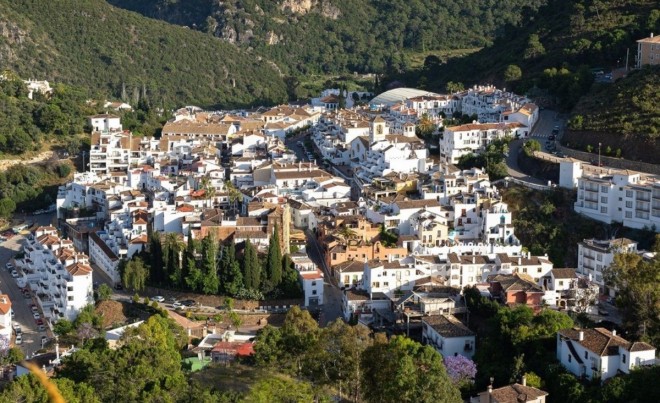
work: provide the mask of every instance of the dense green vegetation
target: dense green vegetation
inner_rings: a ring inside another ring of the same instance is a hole
[[[122,284],[129,289],[138,291],[149,285],[208,294],[219,294],[244,299],[260,299],[266,296],[270,298],[299,298],[302,294],[297,273],[288,255],[282,256],[279,247],[279,237],[276,232],[270,239],[268,252],[264,260],[259,256],[255,246],[248,240],[243,246],[242,256],[237,256],[236,245],[232,242],[225,245],[220,244],[210,235],[200,240],[194,240],[190,236],[186,245],[177,233],[152,234],[148,251],[143,251],[130,261],[121,263]]]
[[[573,207],[575,196],[573,192],[560,189],[542,192],[518,186],[510,186],[501,189],[503,197],[514,217],[513,222],[516,235],[532,254],[537,255],[547,254],[556,267],[577,267],[577,243],[586,239],[608,239],[614,237],[627,237],[638,241],[640,249],[649,248],[653,245],[655,233],[650,231],[628,229],[618,224],[607,225],[584,217],[574,212]]]
[[[4,171],[0,173],[0,217],[9,218],[14,211],[29,212],[48,207],[54,204],[58,185],[69,175],[71,168],[67,162],[60,162],[56,160],[40,165],[27,165],[19,164],[11,166]]]
[[[303,9],[304,1],[243,0],[228,2],[218,2],[210,0],[176,1],[150,0],[137,2],[126,0],[108,0],[113,4],[156,18],[191,27],[251,49],[260,55],[274,61],[289,75],[321,73],[361,72],[378,73],[405,71],[410,65],[408,53],[432,50],[471,48],[487,45],[508,26],[518,26],[525,22],[546,0],[468,1],[398,0],[352,0],[312,1],[310,10]]]
[[[598,382],[582,381],[564,369],[555,358],[557,330],[573,327],[573,320],[564,313],[546,309],[535,315],[528,306],[518,306],[514,308],[506,308],[481,296],[477,288],[466,288],[464,292],[471,315],[471,325],[477,329],[477,344],[475,358],[478,370],[473,392],[485,390],[492,376],[496,387],[519,381],[526,374],[528,385],[540,388],[549,393],[548,402],[636,402],[657,401],[659,397],[657,388],[643,387],[644,382],[649,382],[660,374],[660,367],[643,367],[625,375],[609,379],[602,385]]]
[[[509,149],[508,144],[512,139],[510,136],[505,138],[491,142],[486,149],[484,153],[478,154],[466,154],[459,159],[458,167],[462,169],[469,169],[475,167],[482,169],[489,175],[490,180],[497,180],[508,176],[508,173],[505,159],[508,154]]]
[[[614,262],[605,273],[605,278],[608,283],[618,289],[616,304],[621,310],[624,321],[624,326],[629,334],[648,342],[656,346],[660,344],[660,235],[657,235],[653,251],[657,253],[653,259],[645,260],[636,254],[623,254],[615,256]]]
[[[513,89],[520,93],[528,92],[548,105],[555,104],[562,109],[570,110],[582,95],[588,91],[593,80],[589,67],[611,68],[625,66],[626,50],[630,48],[630,63],[632,67],[636,50],[635,40],[648,36],[650,32],[658,32],[660,28],[660,12],[657,8],[657,2],[651,0],[605,1],[579,0],[551,0],[524,24],[519,27],[508,27],[494,41],[493,45],[465,57],[452,59],[447,64],[441,64],[431,56],[422,68],[390,78],[402,80],[409,86],[421,84],[430,89],[443,90],[448,81],[458,81],[466,84],[479,83],[493,83]]]
[[[47,137],[52,137],[55,141],[65,139],[72,135],[82,133],[87,116],[96,111],[86,105],[87,96],[84,90],[61,84],[54,85],[51,96],[45,97],[38,93],[34,94],[33,99],[29,99],[27,87],[20,78],[10,71],[5,71],[6,79],[0,80],[0,152],[10,154],[21,154],[26,152],[40,150],[41,142]]]
[[[131,99],[148,97],[154,105],[177,106],[183,103],[195,103],[205,106],[219,105],[226,106],[276,103],[286,98],[284,83],[273,66],[265,60],[246,53],[229,44],[192,30],[145,18],[141,15],[113,7],[102,0],[58,0],[46,2],[31,0],[18,2],[2,0],[0,4],[0,19],[9,34],[0,36],[0,51],[4,68],[14,69],[20,76],[78,85],[99,93],[121,96],[123,87]]]
[[[311,381],[316,385],[332,388],[345,398],[354,401],[380,402],[385,401],[452,402],[461,401],[458,389],[450,380],[443,364],[441,355],[430,346],[424,346],[400,335],[387,340],[382,333],[372,338],[366,327],[349,325],[338,319],[325,328],[319,328],[317,323],[307,312],[295,307],[288,312],[283,328],[279,329],[268,326],[261,331],[255,345],[255,360],[257,365]]]
[[[660,136],[660,76],[660,65],[631,72],[626,79],[619,80],[614,85],[604,84],[594,85],[594,89],[577,104],[569,123],[571,129],[577,131],[593,131],[614,133],[626,136],[632,135],[656,139]]]

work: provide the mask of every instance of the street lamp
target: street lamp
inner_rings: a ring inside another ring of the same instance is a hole
[[[601,167],[601,149],[602,143],[599,142],[598,145],[598,167]]]

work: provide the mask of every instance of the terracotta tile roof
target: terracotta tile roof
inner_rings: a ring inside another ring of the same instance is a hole
[[[575,269],[569,268],[553,268],[551,271],[552,275],[557,279],[572,279],[577,277],[576,274]]]
[[[183,121],[177,122],[167,122],[164,126],[162,132],[164,135],[173,134],[183,134],[187,135],[191,134],[196,135],[227,135],[231,128],[232,124],[216,123],[211,124],[207,123],[202,123]]]
[[[6,315],[11,309],[11,301],[8,295],[6,294],[0,294],[0,314]]]
[[[535,402],[538,398],[549,395],[548,393],[542,390],[532,387],[522,385],[517,383],[492,390],[490,394],[493,400],[499,403],[512,403]],[[481,392],[480,397],[481,401],[489,398],[489,392]]]
[[[129,242],[132,244],[144,244],[148,243],[148,238],[146,234],[143,234],[138,237],[134,238]]]
[[[654,346],[641,342],[630,342],[604,328],[596,328],[592,329],[566,329],[558,331],[560,335],[569,339],[573,342],[580,344],[586,349],[600,356],[619,355],[619,347],[623,348],[629,351],[642,351],[655,350]],[[579,341],[579,332],[583,331],[583,340]]]
[[[70,265],[66,267],[66,269],[71,275],[76,276],[88,275],[92,272],[92,268],[89,265],[78,262],[75,263]]]
[[[452,315],[433,315],[433,316],[422,317],[422,321],[434,329],[439,334],[445,338],[462,337],[473,336],[476,334]]]

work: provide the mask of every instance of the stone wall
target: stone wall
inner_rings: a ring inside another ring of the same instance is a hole
[[[601,155],[601,164],[608,167],[620,169],[625,169],[658,175],[660,175],[660,165],[646,163],[642,162],[610,157]],[[598,153],[589,153],[576,150],[559,145],[558,148],[559,152],[564,154],[568,157],[570,157],[591,163],[597,166],[598,160]]]

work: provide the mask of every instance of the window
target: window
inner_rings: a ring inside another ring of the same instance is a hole
[[[316,295],[317,293],[316,289],[315,291],[314,289],[312,292],[312,295]]]
[[[625,365],[626,361],[626,356],[624,353],[622,356],[622,363],[624,363]]]
[[[572,357],[569,353],[568,358],[568,362],[571,363],[572,361]]]
[[[601,186],[601,192],[606,193],[608,193],[608,189],[610,189],[606,186]]]
[[[389,282],[383,282],[383,286],[386,287],[390,286],[389,285]]]
[[[313,286],[316,286],[316,281],[314,281],[310,284]]]
[[[625,211],[625,217],[628,218],[632,218],[632,213],[631,211],[627,211],[626,213]]]
[[[607,207],[601,207],[600,211],[601,213],[605,213],[606,215],[607,211]]]
[[[66,299],[69,301],[73,301],[74,297],[73,299],[73,296],[70,296]]]
[[[558,284],[559,286],[563,286],[564,284],[564,282],[563,281],[559,281]]]
[[[632,201],[626,201],[625,205],[627,209],[628,208],[632,208]]]
[[[537,268],[537,273],[541,273],[542,272],[542,268],[538,267],[540,268]]]
[[[601,197],[601,203],[608,203],[608,198],[606,197]]]
[[[585,351],[584,354],[584,358],[587,359],[588,359],[588,351]]]
[[[379,288],[380,286],[380,282],[374,282],[373,285],[374,288]]]
[[[523,268],[522,271],[523,273],[527,273],[527,268]]]
[[[632,190],[626,190],[626,197],[628,198],[632,198],[633,194]]]

